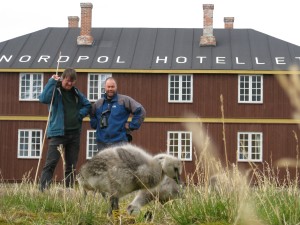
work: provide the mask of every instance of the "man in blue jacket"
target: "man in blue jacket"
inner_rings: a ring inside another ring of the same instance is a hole
[[[117,82],[113,77],[109,77],[105,82],[105,94],[104,98],[99,99],[93,104],[92,109],[90,116],[90,123],[92,128],[96,130],[96,136],[98,152],[103,149],[112,145],[121,144],[131,141],[131,137],[130,133],[131,131],[139,129],[145,118],[146,112],[142,105],[132,98],[128,96],[119,94],[117,92]],[[132,116],[130,123],[128,119],[131,114]]]
[[[46,188],[48,188],[51,183],[54,171],[61,156],[58,150],[58,145],[63,145],[64,149],[65,171],[65,181],[66,187],[72,187],[74,182],[76,164],[77,164],[80,145],[80,136],[83,118],[89,114],[91,107],[91,103],[86,98],[75,86],[77,75],[75,70],[71,68],[64,69],[61,79],[58,75],[53,75],[45,86],[43,91],[39,97],[40,102],[48,105],[51,112],[47,127],[48,147],[46,161],[41,174],[40,185],[40,190],[42,191]]]

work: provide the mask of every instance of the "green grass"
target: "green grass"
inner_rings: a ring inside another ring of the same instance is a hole
[[[25,181],[20,184],[12,184],[0,183],[0,224],[95,224],[175,224],[186,225],[190,224],[205,225],[229,225],[233,224],[242,225],[246,224],[281,225],[294,225],[300,223],[300,197],[298,188],[296,182],[289,182],[280,186],[276,181],[278,179],[270,179],[259,174],[258,182],[255,187],[250,185],[245,175],[241,173],[236,169],[232,169],[232,172],[220,171],[217,186],[213,189],[209,188],[207,184],[189,184],[182,189],[182,197],[177,199],[172,200],[163,205],[157,202],[153,202],[142,208],[141,212],[137,215],[131,216],[126,214],[126,208],[132,199],[133,193],[121,199],[119,216],[111,217],[107,216],[107,211],[109,206],[108,201],[98,194],[89,193],[86,199],[83,199],[80,192],[77,188],[70,190],[58,185],[43,193],[39,192],[37,188],[31,183]],[[150,212],[152,216],[150,220],[145,218],[146,213]],[[203,177],[199,180],[205,180]]]

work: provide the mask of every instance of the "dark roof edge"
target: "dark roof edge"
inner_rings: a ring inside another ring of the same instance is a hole
[[[76,69],[77,72],[98,73],[141,73],[145,74],[162,73],[173,73],[180,74],[178,73],[191,74],[195,73],[202,74],[296,74],[300,75],[300,68],[297,69],[299,70],[158,70],[145,70],[139,69],[141,70],[131,69]],[[33,72],[37,73],[44,72],[51,72],[55,73],[56,69],[23,69],[17,68],[19,69],[0,69],[0,72],[21,72],[19,73],[28,72]],[[64,69],[59,69],[58,72],[62,73]]]

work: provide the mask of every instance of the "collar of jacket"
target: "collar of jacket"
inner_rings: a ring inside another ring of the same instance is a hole
[[[78,103],[79,94],[79,90],[75,87],[73,86],[71,89],[71,90],[74,94],[75,95],[76,103]],[[57,89],[60,94],[61,96],[62,94],[61,89],[63,88],[60,86],[58,87],[57,88]]]
[[[118,94],[117,91],[111,100],[111,102],[114,102],[118,100]],[[109,99],[108,100],[107,95],[105,92],[104,97],[105,101],[108,101]]]

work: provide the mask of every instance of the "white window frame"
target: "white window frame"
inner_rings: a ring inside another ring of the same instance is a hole
[[[192,136],[192,132],[184,131],[168,131],[167,136],[167,150],[168,154],[175,156],[184,161],[192,161]],[[189,138],[190,139],[182,139],[183,135],[184,136],[186,137],[188,134]],[[176,135],[178,136],[177,139],[172,138],[171,135]]]
[[[192,103],[193,101],[193,74],[169,74],[168,79],[168,102],[171,103]],[[186,77],[190,77],[190,87],[184,87],[183,83],[184,85],[183,79]],[[176,77],[180,80],[176,81],[178,86],[176,87],[174,87],[174,83],[176,82],[171,79]],[[177,100],[171,99],[171,96],[175,95],[179,97],[178,98]],[[190,98],[189,100],[183,99],[183,96],[190,96]],[[190,91],[188,92],[190,93],[184,93],[184,89],[186,88],[186,92]],[[176,95],[175,93],[176,91]]]
[[[112,77],[112,74],[110,73],[89,73],[88,76],[88,90],[87,96],[89,101],[94,102],[103,97],[105,93],[105,81],[108,77]],[[93,76],[97,77],[97,79],[92,79]],[[97,90],[93,92],[94,89],[96,89]],[[93,94],[93,98],[92,96]]]
[[[263,152],[263,133],[261,132],[238,132],[237,135],[237,157],[239,162],[262,162]],[[243,140],[241,140],[241,136],[243,135],[247,135],[247,146],[244,146]],[[258,157],[253,157],[253,154],[260,156]],[[259,137],[259,140],[255,139],[255,138]],[[254,136],[254,141],[253,139]]]
[[[43,139],[43,131],[40,129],[18,129],[18,151],[17,149],[18,154],[17,158],[28,159],[38,159],[41,157],[42,149],[41,149],[43,145],[42,143]],[[39,138],[33,137],[33,132],[40,132],[40,134]],[[27,132],[28,133],[28,137],[24,138],[26,137],[21,136],[22,131],[23,132]],[[22,154],[22,152],[28,152],[28,154],[26,155]],[[36,138],[39,141],[37,142],[33,142]],[[36,152],[39,152],[39,154],[32,154]]]
[[[98,152],[96,138],[96,130],[87,130],[86,147],[86,159],[90,159]]]
[[[238,78],[238,92],[239,90],[238,99],[238,103],[246,103],[259,104],[263,103],[263,75],[239,75]],[[248,96],[249,100],[241,99],[243,94],[245,99],[246,96]],[[243,83],[242,80],[244,77],[244,79],[247,78],[250,80],[248,82],[244,81]],[[253,98],[256,98],[260,96],[260,100],[256,100]],[[257,82],[257,78],[260,78],[260,82]],[[245,93],[245,92],[249,92],[250,93]],[[256,77],[256,82],[255,80]],[[260,92],[259,94],[257,93]],[[242,86],[243,84],[243,88]]]
[[[44,74],[42,73],[20,73],[19,76],[19,101],[36,101],[40,100],[38,98],[40,94],[41,94],[43,90]],[[35,76],[40,76],[40,79],[38,80],[34,80]],[[29,80],[24,80],[29,74]],[[26,85],[23,85],[25,81]],[[33,96],[36,95],[35,97]]]

